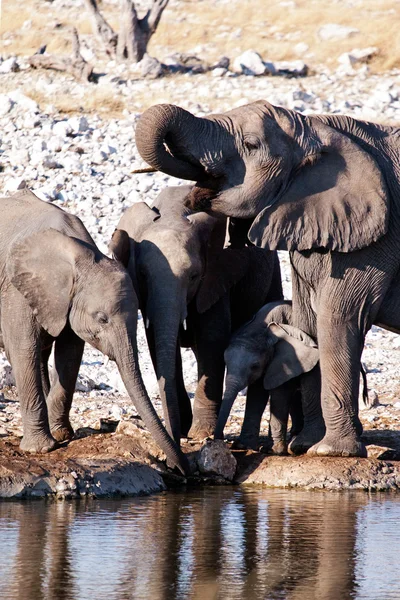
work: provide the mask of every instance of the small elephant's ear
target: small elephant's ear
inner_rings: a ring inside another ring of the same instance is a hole
[[[264,387],[268,390],[278,387],[289,380],[313,369],[319,360],[319,353],[316,345],[310,336],[293,326],[271,323],[269,327],[273,342],[275,344],[273,357],[266,370],[264,376]]]
[[[382,173],[375,159],[349,138],[318,122],[315,128],[320,135],[322,145],[319,152],[305,161],[293,175],[289,186],[280,196],[276,203],[270,204],[256,217],[249,233],[249,239],[257,245],[268,249],[295,250],[301,251],[316,248],[322,248],[343,252],[351,252],[362,248],[377,240],[387,232],[389,212],[389,199],[387,187]]]
[[[145,231],[152,223],[160,218],[160,214],[157,209],[152,209],[146,202],[139,202],[134,204],[124,212],[118,224],[118,229],[125,230],[131,239],[137,242],[140,242]]]
[[[114,259],[120,261],[126,268],[128,264],[130,256],[130,242],[128,234],[125,230],[120,229],[116,229],[113,234],[110,242],[108,248]]]
[[[40,325],[54,337],[58,336],[66,325],[68,314],[71,304],[74,279],[74,268],[76,260],[84,254],[93,253],[78,241],[53,229],[49,229],[34,234],[13,245],[10,250],[7,261],[7,274],[11,282],[26,299]]]

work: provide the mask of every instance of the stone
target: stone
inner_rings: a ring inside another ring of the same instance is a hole
[[[17,61],[17,58],[15,56],[7,59],[3,61],[0,65],[0,73],[3,74],[8,74],[14,72],[18,72],[19,70],[19,65]]]
[[[141,76],[153,79],[163,76],[163,68],[161,63],[154,57],[149,56],[146,52],[143,58],[140,62],[138,66],[140,67]]]
[[[342,65],[346,67],[353,67],[358,64],[365,64],[369,62],[371,58],[375,56],[379,53],[379,49],[376,47],[368,47],[370,48],[358,49],[353,49],[352,51],[341,54],[338,58],[338,62]]]
[[[215,65],[214,65],[210,68],[214,70],[217,69],[228,69],[230,65],[230,58],[226,56],[222,56]]]
[[[71,135],[73,131],[71,124],[67,121],[59,121],[54,124],[52,129],[53,133],[61,138],[64,138]]]
[[[227,70],[228,69],[220,67],[222,68],[214,68],[211,73],[212,77],[220,77],[224,76],[227,72]]]
[[[236,72],[242,73],[246,75],[256,76],[260,76],[265,74],[267,69],[262,59],[261,55],[257,52],[253,50],[247,50],[235,59],[233,63],[233,70]]]
[[[48,140],[46,143],[47,145],[47,149],[52,152],[61,152],[64,142],[62,138],[55,135],[52,135]]]
[[[14,103],[11,99],[7,94],[0,94],[0,117],[4,116],[10,112],[14,104]]]
[[[293,61],[277,61],[272,64],[274,64],[275,74],[279,75],[283,75],[295,77],[305,77],[308,73],[308,66],[301,60],[297,60]]]
[[[294,46],[293,51],[298,55],[302,55],[306,53],[309,49],[309,45],[308,44],[303,42],[300,42]]]
[[[206,443],[201,450],[198,460],[198,465],[201,472],[205,474],[213,474],[218,475],[229,481],[232,481],[235,475],[237,462],[236,460],[223,440],[213,440]]]
[[[359,33],[359,30],[355,28],[332,23],[330,23],[322,26],[318,31],[318,35],[320,39],[326,41],[338,39],[345,39],[353,36]]]
[[[10,92],[9,95],[12,101],[16,103],[18,107],[26,111],[37,113],[39,112],[39,107],[37,102],[27,96],[17,89],[16,91]]]
[[[85,116],[75,116],[67,120],[67,122],[71,128],[71,133],[75,133],[74,134],[88,131],[89,129],[89,124]]]

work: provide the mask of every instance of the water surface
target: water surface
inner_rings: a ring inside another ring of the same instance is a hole
[[[148,600],[192,599],[199,600],[269,600],[275,599],[312,600],[400,600],[400,496],[380,494],[261,490],[246,490],[230,487],[161,494],[146,498],[50,503],[0,503],[0,600]]]

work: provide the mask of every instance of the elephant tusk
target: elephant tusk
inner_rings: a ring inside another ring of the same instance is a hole
[[[130,173],[132,174],[136,174],[149,173],[156,172],[159,170],[152,167],[143,167],[143,168],[131,170]]]
[[[110,360],[111,359],[107,356],[105,356],[105,360],[104,361],[103,366],[107,366]]]
[[[146,317],[145,325],[146,329],[148,329],[150,325],[150,322],[148,317]]]
[[[187,323],[185,318],[183,321],[183,328],[186,332],[187,328]]]

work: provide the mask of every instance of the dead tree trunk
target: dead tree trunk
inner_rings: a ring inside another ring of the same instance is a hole
[[[42,68],[68,72],[74,76],[77,80],[86,81],[91,81],[93,74],[93,67],[83,59],[80,53],[80,44],[77,30],[74,28],[72,32],[72,57],[58,56],[44,53],[46,48],[45,46],[37,53],[32,56],[28,59],[30,65],[34,68]]]
[[[120,60],[128,59],[133,62],[137,62],[141,61],[146,51],[150,39],[156,30],[164,10],[168,4],[169,0],[153,0],[150,8],[142,19],[138,18],[134,2],[131,0],[121,0],[120,29],[118,36],[106,21],[99,11],[96,0],[83,0],[92,17],[93,28],[96,35],[100,38],[104,45],[108,54],[115,56]]]

